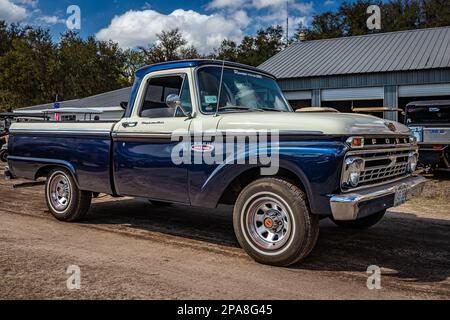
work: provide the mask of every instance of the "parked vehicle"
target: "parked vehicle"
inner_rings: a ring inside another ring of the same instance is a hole
[[[437,100],[435,101],[424,101],[412,102],[407,105],[405,119],[406,123],[412,131],[418,142],[419,148],[419,163],[426,168],[450,171],[450,100]]]
[[[211,208],[224,204],[234,205],[233,222],[237,239],[246,252],[258,262],[279,266],[288,266],[306,257],[315,246],[319,232],[319,219],[330,218],[339,226],[350,228],[368,228],[381,220],[388,208],[401,204],[421,193],[425,178],[412,176],[417,162],[417,146],[410,130],[404,125],[365,115],[337,113],[295,113],[286,101],[273,76],[255,68],[233,63],[210,60],[190,60],[152,65],[138,70],[124,118],[117,123],[97,122],[69,122],[16,123],[11,128],[9,167],[8,173],[15,177],[34,179],[46,177],[45,196],[49,210],[56,219],[69,222],[83,220],[89,209],[93,193],[146,198],[153,201]],[[279,155],[276,170],[268,175],[263,169],[270,169],[271,164],[254,161],[257,153]],[[269,130],[276,143],[264,144],[251,139],[251,135]],[[225,155],[225,162],[206,162],[207,155],[217,157]],[[188,162],[197,156],[205,157],[200,164]],[[234,140],[220,140],[223,135],[232,135]],[[179,162],[177,156],[187,153],[188,157]],[[234,152],[228,155],[230,144]]]

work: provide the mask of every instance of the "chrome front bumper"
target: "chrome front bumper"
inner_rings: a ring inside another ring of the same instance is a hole
[[[335,220],[349,221],[371,215],[386,209],[400,205],[406,201],[416,197],[422,193],[426,179],[423,177],[410,177],[386,185],[360,190],[347,194],[335,195],[331,196],[330,203],[333,216]]]

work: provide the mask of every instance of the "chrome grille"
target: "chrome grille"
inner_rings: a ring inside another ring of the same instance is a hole
[[[410,173],[408,167],[408,158],[411,152],[417,152],[416,147],[412,145],[407,146],[409,147],[382,149],[375,150],[371,149],[367,149],[356,151],[350,151],[345,158],[356,157],[361,158],[364,162],[364,168],[361,174],[358,185],[354,187],[342,185],[343,190],[348,191],[392,181],[400,178],[407,177]]]
[[[360,185],[364,185],[371,182],[382,182],[383,180],[396,178],[407,174],[407,169],[408,163],[401,163],[390,167],[365,170],[362,175],[360,181]]]

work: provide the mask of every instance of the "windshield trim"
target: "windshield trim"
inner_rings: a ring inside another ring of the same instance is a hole
[[[199,112],[203,115],[210,116],[210,115],[214,116],[214,113],[206,113],[202,111],[201,103],[201,99],[200,88],[198,78],[198,73],[200,69],[210,67],[223,68],[219,65],[210,64],[206,64],[195,68],[194,71],[194,79],[196,86],[196,99]],[[274,80],[277,86],[281,93],[282,98],[286,105],[290,109],[286,112],[293,112],[292,108],[281,89],[278,84],[277,80],[274,76],[270,76],[267,74],[249,69],[244,68],[240,67],[229,66],[225,65],[224,69],[239,70],[249,73],[257,74],[262,76],[262,77]],[[242,109],[239,113],[250,113],[253,111],[242,111]],[[226,112],[229,113],[236,113],[238,112]]]

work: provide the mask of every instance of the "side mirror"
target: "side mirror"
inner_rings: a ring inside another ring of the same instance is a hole
[[[120,105],[121,108],[125,110],[126,110],[128,106],[128,102],[121,102]]]
[[[180,96],[179,96],[175,94],[171,94],[167,96],[166,101],[166,105],[170,108],[175,109],[179,108],[183,113],[186,117],[191,118],[191,113],[185,110],[183,106],[182,105]]]

